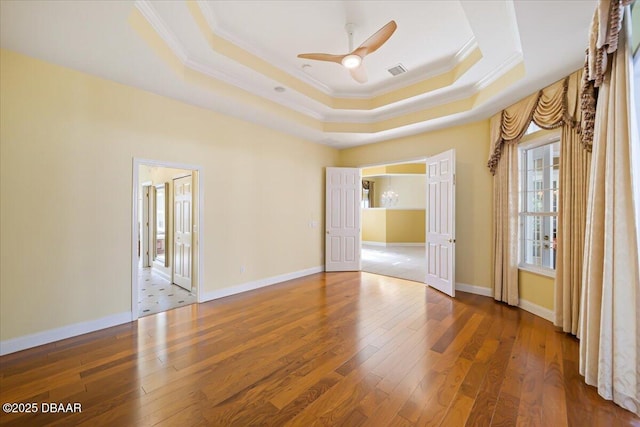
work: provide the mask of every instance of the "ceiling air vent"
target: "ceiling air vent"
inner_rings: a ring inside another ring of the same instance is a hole
[[[407,72],[407,70],[402,64],[398,64],[398,65],[388,69],[388,71],[392,76],[396,76]]]

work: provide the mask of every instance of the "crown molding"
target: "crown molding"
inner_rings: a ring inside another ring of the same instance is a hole
[[[135,6],[142,14],[159,36],[167,45],[180,61],[183,66],[212,78],[234,86],[268,100],[284,106],[290,109],[318,120],[324,120],[323,115],[292,101],[282,97],[279,97],[257,85],[247,84],[247,81],[239,79],[232,74],[206,65],[191,55],[184,46],[170,30],[148,0],[136,0]],[[207,4],[200,1],[199,3]]]
[[[424,65],[415,70],[410,70],[407,72],[418,71],[417,75],[391,84],[383,83],[379,84],[380,88],[375,88],[370,92],[370,96],[374,97],[386,94],[437,76],[451,71],[469,56],[479,46],[474,36],[472,37],[454,54],[440,59]],[[336,95],[343,97],[352,97],[353,94],[340,92]],[[420,72],[420,70],[425,70],[425,72]]]
[[[168,27],[160,17],[149,0],[135,0],[134,5],[140,12],[158,34],[167,44],[172,51],[183,63],[188,60],[188,55],[187,51],[184,47],[178,40],[174,33],[170,31]]]
[[[474,85],[478,91],[485,88],[494,82],[503,75],[514,67],[523,62],[523,55],[521,51],[516,51],[507,57],[501,64],[494,68]]]
[[[270,63],[281,62],[282,58],[276,55],[275,62],[273,54],[268,54],[261,49],[236,36],[222,26],[217,18],[215,13],[208,2],[204,0],[196,0],[196,3],[200,9],[211,31],[240,48],[261,59]],[[294,68],[292,69],[282,70],[323,92],[331,96],[335,96],[332,89],[323,83],[301,70]]]
[[[413,77],[401,80],[390,85],[386,82],[377,85],[366,93],[335,90],[300,69],[289,67],[283,70],[291,76],[311,85],[325,94],[332,97],[351,99],[367,99],[386,94],[439,75],[451,71],[472,53],[479,46],[473,35],[455,54],[423,65],[417,70],[427,70],[423,72],[419,72]],[[263,50],[236,36],[221,25],[208,1],[203,0],[195,0],[200,9],[211,31],[238,47],[259,58],[272,64],[284,62],[283,58]]]

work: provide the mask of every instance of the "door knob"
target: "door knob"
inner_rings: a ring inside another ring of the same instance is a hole
[[[326,234],[330,234],[330,230],[329,232],[327,229]]]
[[[450,243],[454,243],[457,241],[454,239],[449,239],[448,242]]]

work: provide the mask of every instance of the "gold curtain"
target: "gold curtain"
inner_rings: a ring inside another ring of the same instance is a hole
[[[576,335],[578,331],[583,263],[583,257],[586,220],[587,199],[591,153],[582,144],[578,124],[581,118],[580,104],[581,100],[579,88],[582,80],[582,70],[570,76],[566,97],[566,117],[571,119],[574,126],[563,126],[561,141],[559,198],[555,298],[555,325],[562,327],[563,331]]]
[[[518,191],[518,157],[517,146],[532,121],[542,128],[551,129],[563,126],[561,145],[570,149],[572,153],[578,151],[575,147],[575,141],[580,142],[578,125],[580,120],[580,87],[582,71],[578,71],[570,76],[553,84],[513,105],[492,117],[490,127],[493,144],[488,165],[494,176],[494,299],[513,305],[518,305]],[[575,261],[575,254],[582,254],[584,231],[574,238],[573,227],[581,227],[578,223],[574,224],[573,210],[579,210],[580,206],[569,206],[565,215],[560,218],[559,229],[566,228],[568,233],[558,235],[558,262],[560,266]],[[560,185],[560,199],[571,200],[570,196],[564,195],[576,192],[585,192],[588,173],[588,154],[576,153],[580,158],[577,164],[569,156],[564,163],[561,155],[560,163],[560,174],[567,177],[566,189],[562,190],[564,183]],[[562,304],[556,304],[557,309],[567,302],[576,315],[562,313],[560,317],[577,325],[577,308],[579,304],[579,293],[572,292],[568,295],[561,294]],[[570,288],[579,289],[581,276],[570,274],[561,280],[560,288]],[[583,210],[587,203],[582,197],[580,201]],[[577,268],[581,273],[582,263],[571,268]]]
[[[632,144],[638,144],[636,124],[630,114],[633,110],[632,85],[629,67],[631,60],[629,41],[630,12],[627,6],[620,36],[618,50],[612,55],[610,69],[605,75],[598,95],[595,122],[591,174],[588,203],[585,253],[579,330],[580,340],[580,373],[585,376],[585,383],[596,386],[600,395],[639,415],[640,415],[640,271],[631,163]]]
[[[494,241],[494,298],[499,301],[503,301],[511,305],[518,305],[518,248],[517,244],[518,222],[518,159],[517,146],[513,144],[505,144],[501,152],[501,160],[496,166],[493,183],[494,187],[494,214],[493,219]],[[493,141],[500,141],[502,116],[504,116],[500,113],[491,118],[490,127]]]

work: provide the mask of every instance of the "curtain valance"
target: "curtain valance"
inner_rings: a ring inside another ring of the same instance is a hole
[[[492,147],[488,164],[489,169],[494,175],[502,154],[504,144],[517,144],[524,135],[531,121],[543,129],[553,129],[565,125],[578,129],[581,121],[580,94],[581,81],[583,72],[579,70],[566,78],[547,87],[496,114],[491,120],[490,124],[491,128]]]

